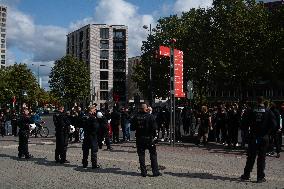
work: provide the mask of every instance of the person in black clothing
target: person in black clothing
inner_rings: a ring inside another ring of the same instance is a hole
[[[5,135],[5,131],[6,133],[5,128],[5,124],[6,120],[5,116],[3,112],[0,112],[0,132],[2,137],[6,136]]]
[[[67,151],[68,141],[70,129],[70,121],[64,112],[64,108],[65,107],[61,106],[58,111],[53,117],[54,125],[55,125],[55,129],[56,135],[55,133],[56,139],[55,160],[58,163],[68,163],[70,162],[66,160],[66,155]]]
[[[200,118],[199,116],[200,124],[200,125],[198,129],[197,143],[195,144],[199,145],[200,144],[201,136],[203,139],[203,144],[206,145],[207,145],[208,141],[208,137],[209,129],[212,129],[211,115],[209,114],[207,106],[202,106],[201,111]]]
[[[13,136],[17,136],[17,131],[18,121],[18,117],[15,110],[13,110],[11,117],[12,132],[12,133]]]
[[[19,124],[19,140],[18,153],[18,157],[21,158],[22,158],[24,155],[26,159],[28,159],[32,157],[29,152],[28,149],[28,142],[30,130],[30,124],[34,123],[33,122],[29,115],[29,110],[24,108],[22,116],[20,117]]]
[[[270,136],[269,147],[269,151],[268,155],[271,156],[275,155],[274,154],[274,145],[276,149],[276,157],[279,158],[280,156],[280,149],[281,147],[280,140],[279,140],[281,136],[281,126],[280,121],[281,116],[277,108],[276,109],[276,104],[272,102],[271,105],[270,109],[273,113],[274,116],[277,123],[276,127],[272,129],[272,133],[271,131],[269,138]]]
[[[220,105],[217,110],[217,113],[215,117],[215,121],[216,137],[216,142],[220,143],[218,142],[224,143],[227,139],[227,133],[225,132],[227,116],[225,109]],[[220,132],[221,134],[221,141],[220,138]]]
[[[92,167],[93,169],[100,168],[97,163],[98,142],[97,137],[98,133],[99,125],[98,121],[96,117],[96,108],[97,107],[94,106],[90,107],[87,115],[86,116],[87,120],[86,123],[83,128],[84,130],[84,137],[82,146],[83,154],[82,165],[83,163],[83,168],[85,168],[89,165],[88,164],[89,149],[91,149],[91,157]]]
[[[99,126],[98,133],[98,141],[99,149],[102,149],[103,143],[103,141],[105,138],[105,142],[108,150],[112,150],[112,148],[110,144],[110,141],[108,127],[108,122],[106,118],[103,114],[103,113],[99,111],[98,113],[97,111],[97,118]]]
[[[258,156],[257,161],[257,182],[265,182],[265,175],[264,171],[265,167],[265,162],[267,147],[268,147],[269,137],[268,137],[273,127],[276,127],[276,121],[273,116],[274,116],[271,110],[265,108],[262,96],[257,99],[258,106],[253,109],[251,118],[250,122],[249,145],[248,143],[247,159],[246,164],[244,169],[244,173],[241,177],[242,180],[249,180],[250,178],[250,174],[253,168],[256,157],[257,156]]]
[[[238,130],[240,126],[241,116],[240,112],[238,108],[238,106],[235,102],[230,108],[228,112],[228,134],[227,143],[229,148],[233,146],[234,147],[236,147],[238,144]]]
[[[150,154],[151,165],[153,174],[153,176],[160,176],[161,174],[158,168],[157,155],[155,142],[156,130],[157,128],[155,120],[152,114],[147,113],[147,105],[145,104],[141,104],[140,111],[135,115],[131,121],[131,130],[136,132],[135,137],[136,135],[136,140],[137,154],[138,152],[140,167],[142,177],[146,177],[147,173],[145,162],[145,150],[148,149]]]
[[[240,126],[241,134],[241,147],[244,148],[246,143],[248,143],[249,127],[249,123],[250,117],[248,117],[252,115],[251,111],[252,111],[251,107],[250,107],[245,104],[243,107],[243,109],[241,115],[241,122]]]
[[[113,112],[111,114],[111,124],[113,135],[113,143],[119,143],[119,128],[121,116],[117,109],[117,107],[114,107]]]

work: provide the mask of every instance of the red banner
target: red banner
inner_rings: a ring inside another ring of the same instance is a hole
[[[179,50],[175,49],[174,50],[174,70],[175,92],[175,97],[185,97],[185,93],[183,91],[183,52]],[[160,51],[159,55],[161,56],[165,56],[169,57],[170,55],[170,47],[160,46]]]

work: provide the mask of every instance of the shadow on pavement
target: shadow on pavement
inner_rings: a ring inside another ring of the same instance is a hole
[[[139,177],[141,176],[140,173],[136,172],[131,172],[123,171],[119,168],[103,168],[95,169],[91,169],[91,167],[90,167],[86,169],[85,169],[82,166],[74,168],[74,170],[81,172],[88,172],[105,173],[111,173],[121,175],[130,176],[134,176]]]
[[[67,164],[63,164],[57,163],[54,161],[50,161],[45,158],[36,158],[34,157],[29,159],[21,158],[16,157],[18,156],[13,156],[5,154],[0,154],[0,157],[7,157],[13,160],[18,161],[31,161],[35,163],[35,164],[47,166],[55,166],[72,167],[77,167],[77,165]]]
[[[169,175],[177,177],[194,178],[205,179],[219,180],[226,181],[243,182],[238,178],[234,178],[222,176],[213,175],[209,173],[176,173],[168,172],[164,172],[165,175]]]
[[[117,152],[130,153],[138,153],[135,151],[123,150],[119,149],[121,150],[115,149],[113,149],[109,152]],[[110,151],[106,149],[105,149],[102,151]]]

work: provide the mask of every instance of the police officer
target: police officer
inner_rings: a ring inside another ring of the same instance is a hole
[[[22,158],[24,155],[27,160],[33,156],[29,154],[28,147],[28,142],[30,130],[30,124],[34,123],[33,122],[29,115],[29,110],[24,108],[22,116],[20,117],[19,124],[19,140],[18,153],[18,157],[21,158]]]
[[[256,157],[257,156],[258,156],[257,161],[257,182],[265,182],[265,172],[264,174],[265,164],[266,152],[268,145],[269,138],[269,134],[273,128],[276,124],[273,113],[272,114],[271,110],[265,108],[262,97],[257,98],[257,107],[252,111],[250,122],[249,144],[248,145],[247,158],[246,165],[244,169],[244,173],[241,177],[242,180],[249,180],[251,171],[252,171]]]
[[[70,122],[68,119],[68,118],[64,112],[64,108],[65,107],[61,106],[58,111],[53,117],[53,119],[55,127],[56,135],[55,133],[56,139],[55,160],[57,163],[61,163],[61,164],[65,163],[69,163],[70,162],[66,160],[66,155],[67,151],[68,141],[70,129]]]
[[[87,115],[86,116],[87,120],[85,125],[83,126],[84,132],[84,137],[82,146],[83,154],[82,165],[83,163],[83,168],[85,168],[89,165],[88,164],[89,149],[91,149],[91,155],[92,169],[100,168],[97,163],[98,142],[97,138],[99,125],[98,121],[96,117],[96,108],[97,107],[94,106],[90,107]]]
[[[157,128],[155,120],[152,114],[149,114],[147,110],[147,106],[145,103],[141,104],[140,111],[135,115],[131,121],[131,129],[132,131],[136,131],[136,141],[137,153],[138,153],[141,172],[142,177],[146,177],[147,173],[145,162],[145,150],[148,149],[150,154],[151,165],[153,174],[153,176],[160,176],[161,174],[158,169],[157,155],[155,142],[156,130]]]

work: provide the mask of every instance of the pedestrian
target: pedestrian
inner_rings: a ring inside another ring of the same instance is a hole
[[[5,125],[6,119],[4,113],[5,112],[0,112],[0,132],[2,137],[6,136],[5,135],[5,131],[6,133],[5,129]]]
[[[227,116],[226,112],[222,105],[219,105],[217,109],[217,112],[215,117],[215,121],[216,137],[216,142],[221,143],[219,142],[224,143],[227,139],[226,133],[224,133],[225,127],[226,129],[226,124]],[[221,134],[221,138],[220,136]],[[224,132],[221,132],[222,131]]]
[[[270,141],[269,142],[269,147],[268,151],[269,151],[268,155],[271,156],[275,155],[274,154],[274,146],[276,150],[276,158],[279,158],[280,156],[280,150],[281,146],[280,142],[279,138],[280,139],[279,135],[281,135],[281,133],[282,125],[280,124],[281,118],[281,116],[277,108],[275,103],[273,102],[272,101],[270,109],[272,112],[274,116],[277,123],[276,127],[272,129],[272,130],[269,137]]]
[[[18,154],[18,158],[22,158],[24,155],[26,159],[29,159],[33,157],[29,152],[28,147],[28,142],[30,131],[30,124],[34,123],[33,122],[29,115],[29,110],[27,109],[23,109],[23,112],[20,118],[19,123],[19,139]]]
[[[153,115],[148,113],[147,108],[148,110],[147,106],[145,103],[141,104],[139,112],[135,115],[131,121],[131,130],[136,132],[135,137],[136,135],[136,142],[137,152],[139,157],[139,161],[141,173],[141,176],[145,177],[147,176],[147,172],[145,162],[145,150],[148,149],[150,154],[151,166],[153,174],[153,176],[160,176],[161,174],[159,171],[158,167],[157,156],[155,140],[156,138],[156,131],[157,127],[156,122]]]
[[[17,136],[17,132],[18,122],[18,116],[15,110],[13,110],[11,117],[12,132],[13,137],[14,136]]]
[[[234,148],[238,146],[238,131],[240,127],[241,115],[240,110],[239,112],[238,104],[234,103],[234,104],[230,106],[228,113],[228,136],[227,140],[228,148],[234,147],[232,148]]]
[[[267,109],[263,103],[264,101],[262,97],[258,97],[257,102],[257,106],[253,109],[252,114],[250,122],[250,128],[248,148],[247,155],[247,159],[243,174],[241,177],[242,180],[250,180],[250,174],[253,168],[256,157],[257,155],[257,181],[258,183],[266,181],[264,172],[265,168],[265,163],[266,153],[268,145],[269,139],[269,135],[271,131],[277,124],[273,114],[271,110]]]
[[[112,150],[112,148],[110,144],[109,132],[108,125],[108,121],[106,117],[105,117],[101,111],[98,111],[97,114],[97,118],[99,126],[98,133],[98,141],[99,149],[102,149],[103,143],[104,139],[107,147],[107,150]]]
[[[208,138],[209,129],[212,129],[212,125],[211,118],[210,114],[209,114],[207,106],[202,106],[201,108],[200,121],[200,125],[198,129],[197,145],[201,144],[200,143],[201,138],[203,138],[203,144],[206,145],[207,145],[208,141],[207,142]]]
[[[119,139],[119,127],[121,119],[121,116],[119,112],[118,113],[118,108],[116,106],[113,108],[113,112],[111,114],[111,124],[113,135],[113,141],[111,142],[115,143],[119,143],[120,142]]]
[[[91,148],[91,156],[92,168],[95,169],[100,168],[97,163],[98,142],[97,138],[98,133],[99,125],[98,121],[96,117],[96,108],[95,106],[91,106],[88,110],[88,114],[86,115],[87,119],[87,121],[83,128],[84,130],[84,137],[82,146],[83,154],[82,165],[83,163],[83,168],[86,168],[88,165],[88,161],[89,151]]]
[[[12,134],[11,123],[11,113],[9,108],[7,108],[5,112],[5,135],[7,136]]]
[[[69,134],[70,130],[70,121],[66,115],[64,111],[64,107],[62,106],[60,106],[57,113],[53,116],[53,119],[55,127],[56,144],[55,155],[55,161],[62,164],[65,163],[70,163],[66,158],[67,149],[68,143]]]

